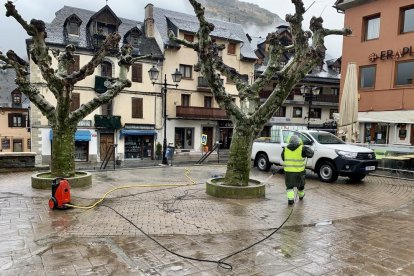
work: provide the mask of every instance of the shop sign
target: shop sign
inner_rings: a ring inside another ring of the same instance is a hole
[[[233,128],[234,126],[232,122],[230,121],[226,121],[222,122],[224,121],[219,121],[219,127],[222,128]]]
[[[155,125],[151,125],[135,124],[127,124],[127,123],[123,126],[128,129],[143,130],[153,130],[155,129]]]
[[[379,54],[375,53],[370,54],[368,58],[369,58],[370,62],[374,62],[378,59],[383,60],[390,60],[388,59],[398,60],[406,56],[412,56],[414,55],[414,51],[413,46],[409,46],[411,47],[405,47],[399,50],[395,51],[390,49],[388,50],[381,51]]]

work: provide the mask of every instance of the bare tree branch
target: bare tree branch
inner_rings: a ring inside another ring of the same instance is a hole
[[[177,38],[172,30],[170,30],[168,35],[170,39],[171,40],[177,43],[193,49],[196,50],[197,50],[198,46],[198,43],[196,43],[190,42],[184,39],[181,39]]]
[[[121,36],[117,33],[115,34],[108,34],[104,42],[100,48],[95,54],[91,60],[78,71],[68,76],[67,79],[73,84],[77,83],[77,82],[82,80],[91,75],[94,73],[96,67],[102,62],[103,58],[107,55],[108,51],[118,44],[121,38]]]
[[[76,110],[72,112],[69,116],[69,124],[75,124],[81,120],[87,115],[103,104],[107,103],[115,97],[126,87],[130,87],[132,83],[128,80],[116,80],[115,83],[110,86],[106,92],[96,97],[87,103],[82,105]]]

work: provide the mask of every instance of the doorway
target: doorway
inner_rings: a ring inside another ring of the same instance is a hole
[[[112,149],[112,145],[114,145],[114,134],[112,133],[101,133],[100,136],[100,160],[103,161],[108,152],[108,156],[109,154],[108,149]],[[115,156],[112,154],[110,159],[109,160],[113,161]]]
[[[209,150],[212,150],[213,146],[213,128],[211,127],[203,127],[202,131],[202,135],[203,134],[207,135],[207,145]]]

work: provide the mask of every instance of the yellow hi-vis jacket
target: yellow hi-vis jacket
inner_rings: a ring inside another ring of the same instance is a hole
[[[303,145],[300,145],[297,149],[293,151],[286,147],[284,153],[284,171],[287,172],[301,172],[305,170],[305,160],[302,156],[302,153]]]

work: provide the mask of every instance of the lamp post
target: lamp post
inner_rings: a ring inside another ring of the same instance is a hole
[[[310,129],[310,118],[311,112],[310,112],[312,104],[312,101],[316,98],[317,94],[318,96],[320,91],[319,87],[314,87],[302,85],[300,89],[301,93],[306,101],[308,102],[308,108],[307,125],[307,129]]]
[[[167,97],[166,99],[167,93],[167,87],[169,86],[173,86],[178,87],[178,84],[181,80],[182,76],[181,72],[177,69],[176,70],[172,75],[172,79],[175,84],[171,84],[167,83],[166,74],[165,74],[164,78],[164,82],[155,82],[158,78],[159,74],[159,71],[154,65],[148,72],[153,85],[157,84],[158,85],[162,85],[162,91],[164,100],[163,104],[164,126],[164,130],[163,151],[163,155],[162,164],[167,165],[168,165],[168,162],[166,154],[167,150],[166,126],[167,118],[166,110]]]

